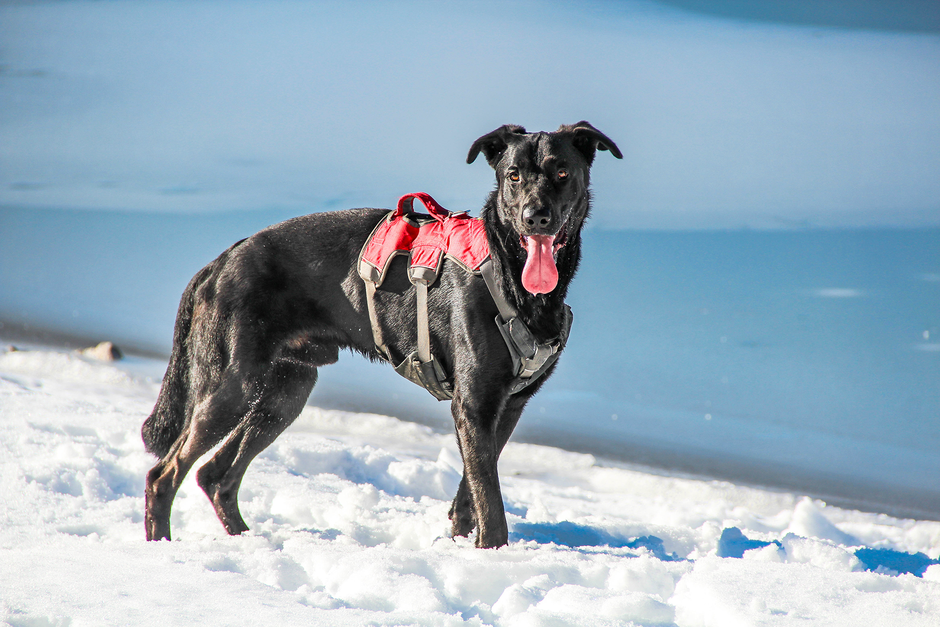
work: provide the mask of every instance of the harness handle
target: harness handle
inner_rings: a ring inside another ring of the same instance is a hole
[[[427,208],[431,216],[443,223],[451,213],[443,207],[427,193],[422,192],[405,194],[399,199],[396,210],[390,215],[390,220],[404,215],[413,211],[414,198],[420,200]]]

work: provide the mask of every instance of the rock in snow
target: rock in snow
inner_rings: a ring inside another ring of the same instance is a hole
[[[102,361],[116,361],[122,359],[122,351],[110,341],[104,341],[93,347],[87,348],[80,351],[83,356]]]

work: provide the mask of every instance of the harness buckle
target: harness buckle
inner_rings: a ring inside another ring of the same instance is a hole
[[[525,388],[536,380],[551,366],[566,343],[573,318],[570,308],[565,304],[565,321],[559,337],[550,342],[538,343],[525,323],[517,317],[506,320],[497,315],[496,324],[506,343],[512,358],[515,375],[517,379],[513,386],[513,393]]]

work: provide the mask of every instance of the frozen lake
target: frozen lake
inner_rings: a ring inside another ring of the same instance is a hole
[[[687,472],[813,493],[837,502],[933,517],[940,516],[940,318],[940,229],[672,232],[589,229],[585,238],[585,259],[569,298],[576,317],[571,341],[555,376],[530,405],[515,437]],[[286,216],[271,212],[195,214],[17,209],[0,209],[0,318],[97,340],[112,339],[125,347],[168,354],[179,295],[193,273],[235,240]],[[387,369],[349,355],[324,370],[311,402],[326,406],[391,414],[450,430],[449,408]],[[356,386],[365,369],[376,384],[367,396]]]

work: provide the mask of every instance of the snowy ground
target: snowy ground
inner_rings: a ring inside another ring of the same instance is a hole
[[[680,9],[694,1],[497,2],[116,1],[0,2],[0,334],[8,321],[165,350],[180,292],[194,272],[235,240],[291,215],[348,206],[388,206],[402,193],[426,189],[451,209],[476,211],[493,181],[488,167],[463,163],[470,141],[501,123],[521,123],[534,130],[588,118],[618,142],[626,159],[597,159],[590,249],[571,296],[578,320],[569,353],[520,426],[517,441],[542,439],[551,427],[567,447],[590,437],[634,460],[810,491],[797,470],[846,501],[937,515],[938,242],[940,50],[936,13],[915,0],[884,9],[919,26],[894,31],[854,19],[879,7],[863,0],[820,3],[839,21],[751,20],[737,8],[730,19]],[[129,359],[117,368],[48,349],[0,355],[0,622],[19,627],[118,624],[312,624],[695,625],[934,625],[940,622],[940,524],[859,513],[790,494],[654,473],[533,444],[509,444],[501,467],[513,542],[496,552],[447,539],[446,510],[460,472],[452,436],[389,417],[312,409],[249,469],[241,499],[252,533],[228,539],[194,484],[185,485],[173,517],[175,543],[143,543],[141,481],[154,460],[144,453],[137,433],[154,400],[163,363]],[[343,361],[325,372],[313,401],[360,400],[356,410],[388,412],[446,425],[427,395],[375,365],[376,398],[342,386],[364,367]],[[800,3],[731,3],[763,10],[789,12]],[[749,455],[745,473],[721,470]],[[673,230],[674,234],[630,233],[636,227]],[[704,235],[687,229],[754,229]]]
[[[461,473],[453,436],[387,417],[307,408],[297,423],[251,466],[241,492],[242,511],[253,530],[240,538],[227,537],[190,476],[173,511],[174,543],[147,544],[143,539],[143,476],[154,460],[144,452],[137,431],[155,399],[162,362],[131,358],[114,367],[59,350],[39,349],[0,353],[0,618],[6,625],[215,625],[252,624],[411,625],[485,624],[500,625],[935,625],[940,617],[940,524],[843,510],[796,495],[656,474],[549,447],[509,443],[500,466],[511,532],[511,545],[498,550],[474,550],[471,541],[448,539],[446,512]]]

